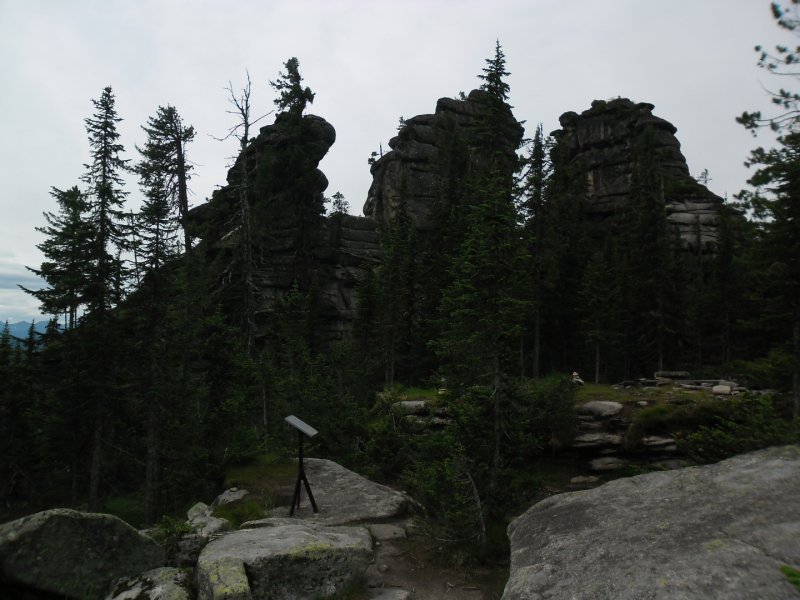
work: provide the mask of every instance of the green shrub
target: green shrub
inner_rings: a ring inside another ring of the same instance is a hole
[[[669,403],[663,402],[641,409],[634,414],[633,420],[626,433],[625,440],[625,446],[629,451],[639,448],[643,438],[650,435],[667,434],[674,435],[692,431],[700,427],[711,425],[731,412],[731,404],[730,400],[707,399],[703,398],[695,402],[685,403]]]
[[[785,575],[791,584],[796,587],[799,592],[800,590],[800,571],[791,567],[787,565],[782,565],[780,568],[781,572]]]
[[[696,462],[715,462],[734,455],[771,446],[800,442],[800,419],[791,420],[780,417],[775,408],[774,399],[770,396],[746,396],[727,403],[728,413],[718,417],[712,424],[700,426],[697,430],[678,438],[679,448]]]
[[[781,565],[781,573],[783,573],[792,585],[797,588],[797,591],[800,592],[800,571],[791,567],[788,565]]]
[[[247,497],[215,507],[212,515],[216,517],[225,519],[230,523],[232,528],[236,529],[240,527],[242,523],[267,517],[269,510],[263,501]]]
[[[179,543],[181,538],[192,530],[191,525],[185,520],[169,516],[165,514],[157,524],[152,536],[164,549],[167,558],[168,564],[174,564],[179,548]]]

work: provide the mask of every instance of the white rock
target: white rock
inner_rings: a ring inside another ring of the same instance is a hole
[[[605,418],[617,415],[623,409],[623,405],[620,403],[612,401],[591,401],[577,407],[578,414],[586,414],[601,418]]]

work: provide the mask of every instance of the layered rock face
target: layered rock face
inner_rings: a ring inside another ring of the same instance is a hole
[[[787,599],[798,594],[781,570],[782,565],[799,568],[800,546],[800,446],[772,448],[740,456],[712,465],[660,472],[612,481],[598,488],[553,496],[539,503],[511,522],[508,531],[511,544],[511,568],[503,599],[626,600],[653,599],[712,600]]]
[[[355,312],[355,284],[363,270],[379,260],[380,252],[377,225],[368,219],[346,215],[320,216],[328,181],[317,166],[336,139],[335,130],[326,120],[314,115],[305,115],[299,124],[279,115],[275,124],[263,127],[228,173],[228,185],[216,191],[209,202],[192,210],[190,216],[192,234],[202,239],[199,251],[204,252],[206,263],[222,265],[217,288],[224,297],[226,286],[241,276],[234,259],[241,242],[241,217],[238,211],[241,169],[247,169],[249,190],[254,284],[256,289],[256,314],[267,315],[275,301],[288,293],[296,282],[315,281],[320,297],[320,313],[325,324],[323,335],[336,340],[350,328]]]
[[[400,208],[402,198],[406,200],[406,211],[418,230],[429,230],[434,226],[433,213],[439,203],[446,203],[453,179],[463,178],[467,172],[486,169],[488,162],[484,143],[478,142],[483,130],[490,128],[503,145],[500,151],[511,165],[524,130],[514,118],[509,108],[505,105],[499,110],[494,99],[486,91],[474,90],[464,99],[440,98],[434,114],[419,115],[405,121],[398,134],[388,142],[391,149],[371,166],[373,179],[363,211],[365,215],[383,224],[389,224]]]
[[[586,176],[586,210],[590,218],[604,220],[615,217],[629,204],[637,149],[645,135],[649,136],[647,152],[656,160],[662,180],[670,184],[662,186],[667,220],[676,227],[684,244],[691,247],[712,248],[716,245],[718,217],[722,200],[690,176],[686,161],[680,150],[680,144],[675,136],[677,129],[667,121],[654,115],[652,103],[635,103],[624,97],[609,101],[594,101],[591,108],[581,113],[567,112],[560,117],[561,129],[550,134],[555,138],[567,166],[572,166]]]

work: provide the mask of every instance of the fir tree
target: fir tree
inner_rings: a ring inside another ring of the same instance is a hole
[[[152,199],[160,187],[160,194],[168,201],[168,207],[177,212],[183,232],[185,253],[189,253],[191,249],[191,237],[188,232],[188,182],[192,167],[187,160],[186,147],[194,138],[195,133],[192,126],[185,126],[175,107],[169,105],[165,107],[158,107],[156,114],[148,119],[147,124],[142,128],[148,136],[144,147],[137,149],[143,157],[136,168],[144,186],[148,188],[148,197]]]
[[[66,191],[52,188],[51,194],[56,200],[59,206],[58,213],[45,212],[44,216],[48,226],[35,228],[48,237],[36,247],[43,253],[46,259],[38,269],[27,267],[30,271],[43,278],[49,287],[41,290],[22,289],[36,297],[41,303],[42,312],[53,315],[65,315],[65,327],[71,329],[77,324],[79,307],[84,304],[88,286],[87,275],[91,267],[93,231],[83,219],[88,206],[86,198],[76,186]]]
[[[295,56],[286,61],[285,66],[286,72],[278,74],[278,80],[269,83],[279,94],[274,102],[278,107],[279,113],[288,113],[295,116],[301,116],[307,104],[313,103],[315,95],[308,86],[302,87],[302,78],[299,71],[299,61]]]
[[[479,74],[478,78],[484,82],[480,88],[486,91],[499,100],[505,102],[508,98],[510,87],[503,79],[511,74],[505,70],[505,56],[502,50],[499,40],[496,43],[494,58],[485,60],[487,66],[482,70],[484,74]]]
[[[122,119],[116,114],[115,99],[111,87],[105,87],[99,100],[92,100],[96,112],[90,117],[85,119],[90,148],[91,163],[86,165],[87,171],[82,180],[89,185],[87,222],[92,229],[94,241],[92,269],[89,273],[89,282],[86,298],[90,312],[97,312],[101,321],[118,295],[119,261],[115,259],[115,251],[125,244],[122,223],[124,216],[122,208],[126,194],[123,190],[122,174],[127,168],[127,161],[120,157],[125,148],[118,141],[117,125]]]
[[[752,152],[747,165],[760,167],[749,181],[757,190],[748,196],[760,220],[760,238],[757,248],[760,269],[762,306],[763,314],[761,321],[765,331],[771,331],[778,346],[784,348],[788,356],[794,412],[795,417],[800,416],[800,133],[790,132],[778,138],[779,147],[767,151],[760,147]]]

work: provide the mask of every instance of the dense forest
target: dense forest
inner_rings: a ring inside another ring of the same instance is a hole
[[[293,413],[321,429],[313,451],[379,478],[407,485],[423,503],[440,503],[442,517],[468,524],[484,546],[494,517],[502,518],[525,483],[511,475],[534,456],[554,452],[575,432],[570,372],[604,383],[649,376],[660,369],[722,374],[784,394],[786,413],[800,411],[800,134],[797,130],[799,95],[781,90],[775,98],[786,114],[772,118],[745,112],[738,120],[749,129],[771,126],[779,135],[776,147],[751,152],[752,189],[718,205],[714,243],[680,235],[664,210],[670,198],[685,192],[686,182],[672,176],[653,130],[644,127],[632,142],[628,201],[601,224],[587,212],[587,165],[570,155],[565,136],[546,136],[540,125],[529,140],[513,116],[504,53],[499,43],[479,74],[480,89],[460,99],[481,105],[470,128],[454,128],[446,151],[437,154],[439,178],[422,228],[400,181],[394,205],[376,225],[381,252],[358,264],[355,310],[347,326],[334,336],[324,302],[324,247],[352,220],[343,196],[324,197],[327,182],[315,166],[333,141],[324,120],[304,113],[315,98],[292,57],[274,83],[277,120],[259,135],[271,137],[267,148],[254,144],[249,82],[241,89],[228,88],[240,151],[224,188],[199,209],[189,209],[193,129],[171,105],[159,107],[143,127],[148,139],[130,160],[118,132],[114,90],[105,87],[85,122],[91,159],[80,182],[68,189],[52,189],[53,206],[40,229],[45,262],[30,269],[46,282],[44,289],[29,290],[53,318],[46,332],[14,344],[7,327],[0,338],[0,496],[8,516],[55,504],[116,512],[148,524],[218,490],[226,467],[259,453],[291,454],[294,440],[282,419]],[[398,386],[440,387],[459,424],[441,435],[408,439],[387,406]],[[760,64],[773,73],[797,61],[796,53],[780,47],[775,57],[763,51]],[[143,200],[136,212],[126,208],[124,173],[137,175]],[[281,286],[264,280],[265,265],[280,272]],[[793,31],[799,24],[778,10],[778,25]],[[411,135],[402,121],[397,136]]]

